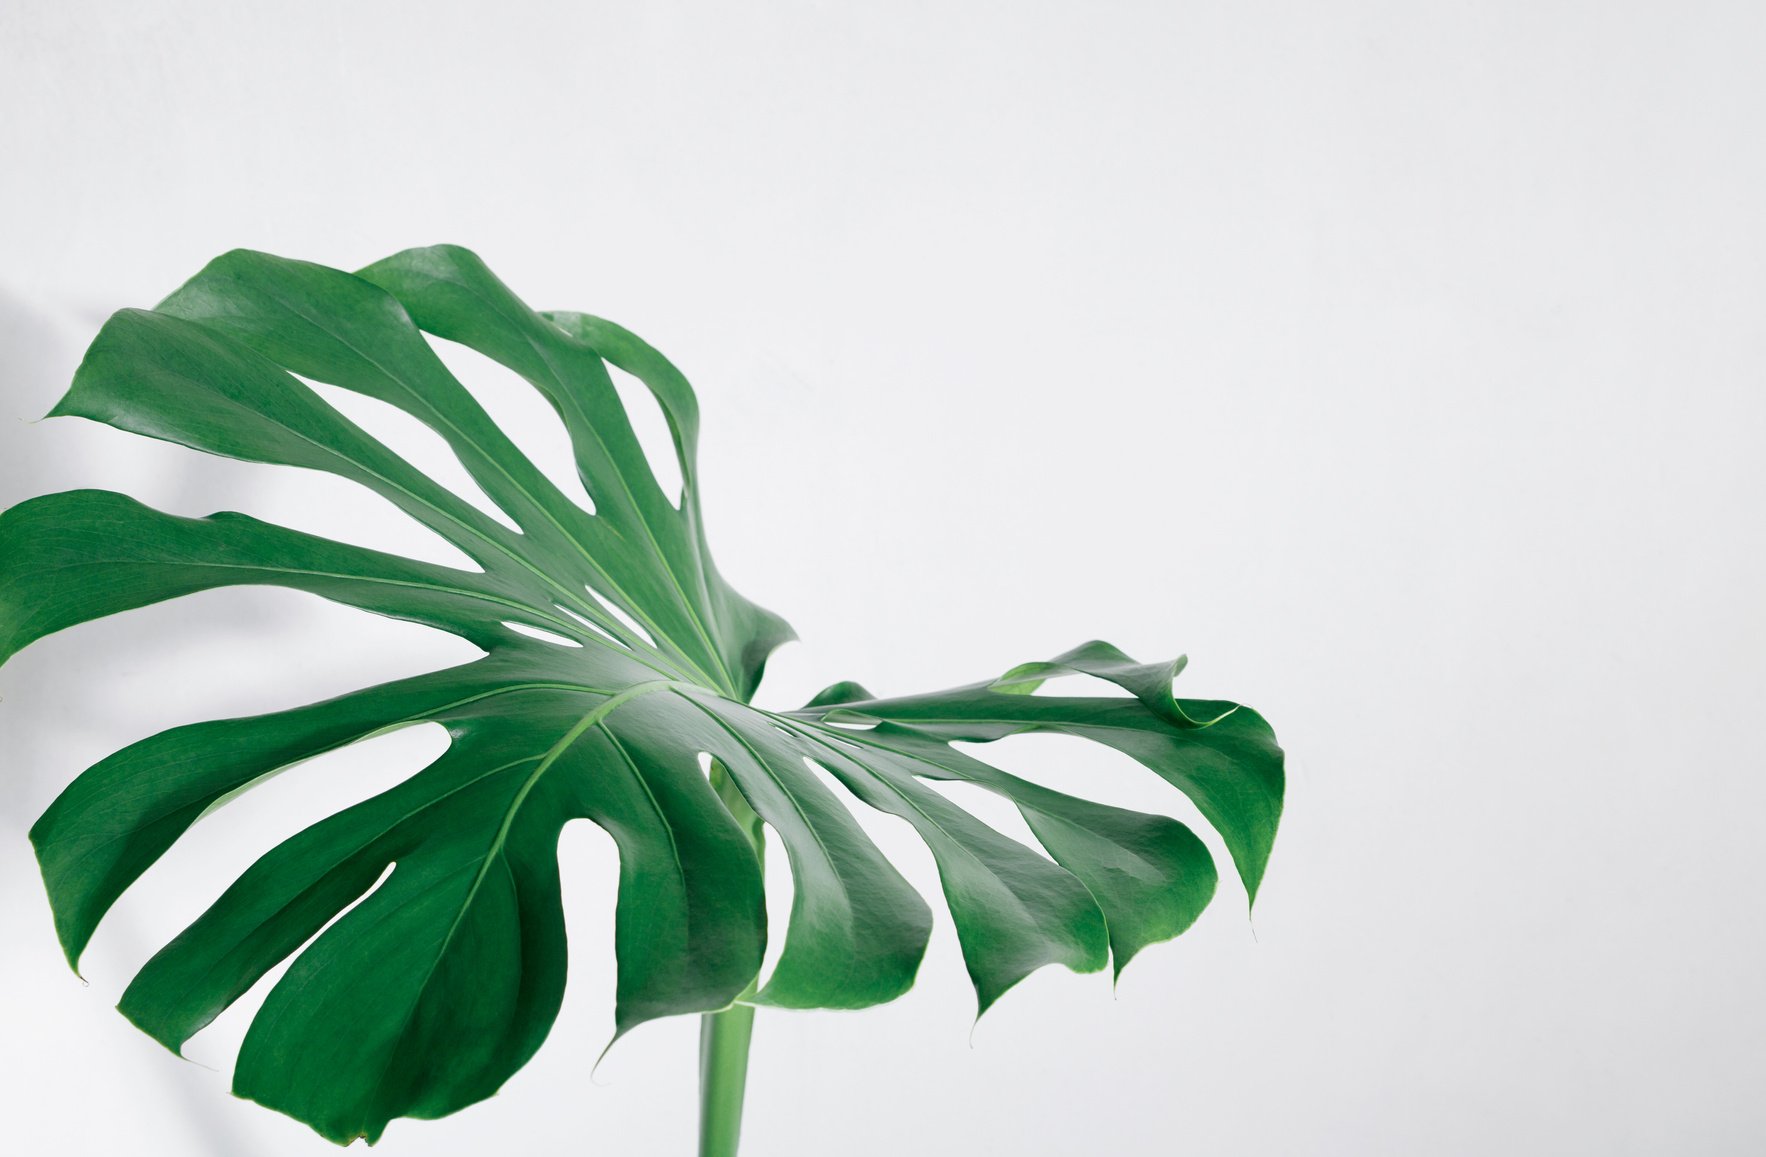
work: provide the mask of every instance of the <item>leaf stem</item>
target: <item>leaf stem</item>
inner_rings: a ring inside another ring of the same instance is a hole
[[[700,1104],[699,1157],[737,1157],[755,1007],[746,1002],[757,991],[758,975],[727,1009],[702,1015],[700,1053]],[[762,822],[748,804],[721,763],[713,759],[710,774],[712,786],[750,840],[758,860],[764,868],[764,831]]]

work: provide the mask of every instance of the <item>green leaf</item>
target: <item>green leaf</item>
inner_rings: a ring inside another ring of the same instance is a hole
[[[800,714],[826,722],[896,723],[944,741],[988,742],[1014,734],[1049,731],[1090,739],[1124,752],[1184,792],[1222,836],[1253,901],[1265,870],[1280,816],[1284,786],[1283,755],[1268,724],[1251,709],[1213,701],[1173,700],[1170,709],[1155,709],[1140,699],[1044,696],[996,686],[997,680],[930,694],[892,699],[846,698],[839,702],[825,702],[826,692]],[[1024,683],[1021,666],[1006,676],[1009,685]],[[1075,651],[1060,659],[1031,667],[1065,666]],[[1108,646],[1092,642],[1078,651]]]
[[[177,727],[124,748],[78,776],[31,829],[62,944],[74,967],[109,907],[195,823],[268,776],[392,728],[437,722],[450,736],[446,753],[390,790],[341,811],[268,850],[133,978],[120,1010],[175,1051],[279,964],[295,957],[251,1023],[235,1071],[235,1091],[306,1122],[330,1140],[377,1139],[394,1116],[438,1117],[490,1095],[540,1047],[562,1000],[567,957],[556,851],[562,825],[585,817],[618,844],[616,1037],[657,1016],[716,1011],[738,1000],[790,1008],[860,1008],[896,998],[914,982],[932,913],[853,819],[850,799],[908,821],[932,851],[981,1012],[1039,966],[1095,971],[1188,928],[1213,895],[1217,875],[1203,843],[1178,821],[1077,799],[1006,773],[951,745],[1051,730],[1115,746],[1181,789],[1220,833],[1254,897],[1275,835],[1282,797],[1281,752],[1261,718],[1236,705],[1173,698],[1180,663],[1141,664],[1102,642],[953,691],[888,699],[839,683],[796,712],[767,711],[749,702],[789,626],[734,591],[711,561],[700,510],[696,398],[677,370],[634,334],[586,314],[533,312],[468,251],[446,246],[404,252],[355,274],[245,251],[223,255],[153,311],[124,310],[104,325],[57,410],[226,457],[325,471],[361,484],[459,548],[480,570],[438,566],[289,530],[235,513],[180,518],[102,490],[45,495],[0,514],[0,660],[61,628],[219,586],[271,583],[456,634],[485,652],[476,661],[272,714]],[[559,415],[593,509],[574,504],[494,423],[433,352],[425,333],[467,345],[527,379]],[[350,390],[399,408],[436,432],[519,532],[489,517],[400,458],[329,405],[306,381]],[[608,367],[632,374],[653,393],[671,430],[683,492],[664,494],[624,412]],[[757,985],[768,930],[755,832],[765,830],[788,854],[795,890],[777,967]],[[937,790],[937,781],[972,783],[1012,801],[1043,848],[1035,851],[981,823]],[[1040,694],[1045,680],[1071,674],[1107,680],[1126,695],[1090,699]]]

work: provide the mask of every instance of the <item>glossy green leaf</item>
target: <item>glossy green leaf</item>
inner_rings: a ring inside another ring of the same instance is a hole
[[[447,728],[447,752],[397,786],[321,821],[266,852],[132,980],[120,1009],[144,1031],[176,1050],[280,963],[295,957],[251,1023],[235,1071],[236,1092],[299,1118],[336,1142],[378,1137],[394,1116],[441,1116],[490,1095],[536,1051],[555,1017],[566,981],[566,949],[556,847],[564,823],[585,817],[607,830],[619,848],[617,1034],[659,1016],[720,1010],[737,1000],[793,1008],[858,1008],[894,999],[913,983],[932,913],[853,819],[851,800],[906,820],[931,850],[981,1010],[1043,964],[1093,972],[1185,930],[1212,897],[1217,875],[1203,843],[1180,822],[1075,798],[1006,773],[951,745],[1039,730],[1084,737],[1121,750],[1184,792],[1220,834],[1254,896],[1281,814],[1282,756],[1266,724],[1245,707],[1172,697],[1180,662],[1144,665],[1099,642],[955,691],[886,699],[840,683],[798,711],[767,711],[749,702],[788,626],[734,591],[711,562],[699,502],[696,398],[677,370],[635,335],[593,316],[531,311],[469,251],[442,247],[404,252],[355,274],[245,251],[222,256],[153,311],[124,310],[104,325],[57,410],[227,457],[324,471],[363,485],[460,549],[480,570],[446,567],[327,540],[236,514],[174,517],[112,492],[78,491],[32,499],[0,515],[0,659],[61,628],[211,588],[270,583],[456,634],[485,652],[477,661],[272,714],[179,727],[128,746],[78,776],[31,830],[64,949],[74,966],[107,910],[191,825],[265,777],[386,730],[430,721]],[[528,380],[568,431],[590,510],[573,502],[511,442],[437,356],[424,334],[467,345]],[[348,389],[399,408],[437,433],[517,532],[426,476],[330,406],[307,381]],[[671,430],[683,491],[664,493],[622,407],[609,367],[634,375],[653,393]],[[758,979],[767,933],[759,859],[749,834],[758,823],[786,850],[795,888],[777,967]],[[1043,848],[1031,849],[978,821],[936,789],[937,781],[972,783],[1012,801]],[[1101,699],[1042,694],[1044,681],[1071,674],[1106,680],[1125,694]]]

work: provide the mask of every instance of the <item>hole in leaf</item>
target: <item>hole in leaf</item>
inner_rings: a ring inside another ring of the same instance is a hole
[[[651,647],[656,647],[655,640],[648,630],[637,622],[634,618],[591,587],[585,585],[584,590],[612,616]]]
[[[764,903],[767,923],[767,936],[759,975],[761,988],[770,979],[785,949],[792,910],[795,900],[795,882],[789,857],[782,843],[768,826],[763,826],[766,842],[766,852],[763,868]]]
[[[866,803],[835,773],[814,759],[806,758],[804,763],[848,812],[866,836],[899,871],[914,889],[929,898],[940,894],[940,875],[931,852],[920,834],[907,819]],[[933,903],[935,918],[947,932],[949,927],[944,918],[942,906]],[[935,931],[934,942],[942,934]]]
[[[684,485],[672,429],[664,411],[655,396],[641,380],[607,363],[609,374],[657,485],[668,502],[679,510]]]
[[[446,752],[451,740],[441,723],[428,722],[395,728],[264,775],[200,819],[126,892],[99,932],[99,938],[126,937],[129,975],[198,916],[229,885],[264,854],[309,827],[356,804],[383,794],[427,767]],[[264,997],[297,954],[289,955],[216,1021],[197,1060],[225,1069]],[[325,925],[329,926],[387,880],[384,869],[377,883]],[[104,951],[105,973],[114,973],[120,952],[107,946]]]
[[[233,478],[215,479],[185,487],[189,496],[203,499],[195,508],[180,500],[178,512],[199,516],[224,508],[298,531],[369,549],[470,573],[484,573],[481,565],[448,539],[402,511],[387,498],[348,479],[314,470],[272,465],[249,467],[228,461],[226,465],[259,471],[268,484],[255,485]],[[213,502],[215,492],[227,495],[224,503]],[[167,508],[172,504],[149,503]],[[128,491],[139,494],[141,487]]]
[[[581,624],[584,628],[617,645],[629,649],[624,641],[617,638],[600,625],[587,618],[576,611],[561,604],[554,604],[555,608]]]
[[[958,808],[983,824],[1021,844],[1043,858],[1051,860],[1016,806],[1008,800],[982,787],[965,781],[925,778],[918,781],[942,795]]]
[[[771,831],[770,827],[763,824],[762,831],[766,846],[763,861],[763,881],[764,903],[768,931],[759,976],[759,987],[764,987],[785,948],[790,913],[794,902],[794,884],[789,857],[784,846]],[[696,757],[700,772],[709,779],[715,756],[707,752],[699,752]]]
[[[469,346],[425,334],[440,359],[533,465],[559,488],[564,496],[591,514],[597,506],[582,482],[568,431],[544,393],[515,372]]]
[[[488,517],[514,532],[520,533],[521,529],[479,486],[441,435],[396,406],[352,391],[302,379],[331,406],[421,473]]]
[[[824,783],[829,789],[842,798],[852,798],[841,779],[825,765],[814,758],[809,756],[802,756],[801,761],[806,768]]]
[[[580,1025],[575,1031],[556,1035],[565,1067],[574,1074],[589,1074],[613,1032],[615,996],[617,989],[617,949],[615,936],[621,852],[614,838],[591,819],[574,818],[564,823],[556,846],[566,939],[569,946],[569,976],[558,1026]],[[616,1047],[600,1066],[598,1080],[603,1080],[621,1064],[622,1048]]]
[[[836,729],[839,725],[830,725],[825,723],[815,728],[818,738],[857,752],[862,752],[866,749],[862,745],[837,734],[829,734],[829,731]],[[872,726],[855,726],[846,728],[848,730],[861,731],[870,730]]]
[[[519,634],[555,645],[576,648],[583,647],[580,642],[544,629],[513,621],[503,620],[502,625]]]
[[[199,819],[125,894],[118,906],[151,913],[155,949],[196,918],[214,897],[265,853],[314,824],[392,789],[422,771],[446,753],[451,739],[440,723],[425,722],[398,727],[267,773],[225,798]]]
[[[1020,688],[993,688],[996,693],[1028,694],[1067,697],[1123,698],[1129,695],[1123,688],[1107,680],[1083,673],[1056,673],[1041,677],[1040,685],[1027,692]]]
[[[3,707],[16,719],[53,719],[68,711],[69,688],[79,687],[106,710],[81,714],[79,725],[38,743],[16,739],[10,755],[14,772],[38,772],[31,798],[17,797],[5,817],[33,815],[54,797],[49,785],[62,782],[70,769],[88,766],[131,742],[173,725],[261,714],[324,700],[370,685],[407,678],[482,658],[486,652],[462,638],[418,623],[373,614],[304,592],[247,584],[208,590],[67,629],[61,654],[33,660],[27,652],[8,669]]]
[[[1083,738],[1052,732],[1011,735],[990,743],[954,741],[951,749],[997,767],[1010,768],[1013,774],[1035,784],[1092,802],[1172,818],[1185,825],[1207,845],[1219,865],[1228,865],[1232,862],[1218,834],[1187,795],[1128,755]]]
[[[336,924],[357,907],[366,902],[386,883],[398,866],[397,861],[389,862],[372,885],[362,894],[329,919],[294,951],[275,965],[215,1019],[201,1029],[183,1045],[182,1054],[188,1059],[217,1071],[228,1072],[242,1045],[249,1026],[269,994],[301,955]]]

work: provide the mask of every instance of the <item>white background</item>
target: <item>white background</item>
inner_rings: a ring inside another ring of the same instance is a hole
[[[865,1014],[761,1014],[745,1151],[751,1154],[1584,1154],[1757,1152],[1766,1141],[1762,774],[1766,240],[1766,8],[1749,3],[195,4],[12,0],[0,16],[0,501],[96,484],[190,515],[227,507],[419,553],[435,543],[344,483],[215,460],[68,419],[38,424],[111,308],[151,304],[220,251],[242,245],[352,268],[414,243],[469,244],[536,307],[588,309],[643,332],[688,371],[703,398],[705,501],[718,560],[743,591],[788,615],[806,640],[780,654],[762,701],[787,705],[839,677],[898,693],[971,681],[1098,636],[1147,659],[1188,651],[1187,694],[1241,698],[1266,712],[1292,754],[1289,810],[1252,927],[1233,883],[1190,935],[1145,953],[1113,997],[1106,977],[1039,972],[979,1024],[947,924],[906,1000]],[[229,1014],[180,1063],[109,1009],[132,971],[273,839],[394,781],[440,745],[420,730],[301,768],[206,821],[114,911],[87,958],[85,988],[61,962],[24,830],[76,771],[122,744],[180,721],[278,708],[467,656],[462,643],[281,591],[234,589],[132,614],[37,643],[0,672],[0,1092],[10,1153],[281,1155],[330,1151],[302,1126],[227,1096],[225,1070],[247,1018]],[[646,1027],[590,1073],[610,1027],[612,852],[598,831],[567,832],[574,981],[548,1047],[493,1100],[442,1122],[393,1124],[389,1155],[688,1153],[696,1025],[685,1019]],[[1111,753],[1034,738],[1001,745],[1007,767],[1103,798],[1191,815],[1173,791]],[[518,434],[556,461],[559,441],[532,400],[497,382]],[[936,889],[929,856],[885,822],[870,825],[918,884]]]

